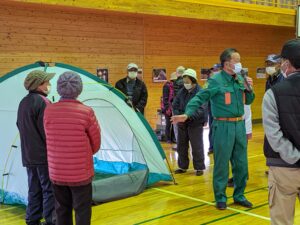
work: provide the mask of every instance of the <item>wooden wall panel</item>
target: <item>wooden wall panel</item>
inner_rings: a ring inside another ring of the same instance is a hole
[[[168,76],[180,65],[196,69],[199,74],[201,67],[210,67],[219,60],[219,55],[226,47],[236,47],[241,53],[243,66],[248,67],[250,76],[255,77],[255,68],[263,66],[265,56],[270,53],[278,53],[285,41],[294,37],[295,29],[286,27],[246,24],[177,18],[120,13],[74,8],[18,3],[2,2],[0,9],[0,74],[2,75],[16,68],[39,60],[57,62],[62,62],[75,65],[95,74],[96,67],[109,67],[110,81],[113,85],[119,79],[125,76],[127,63],[134,62],[143,68],[145,81],[149,91],[149,99],[146,111],[146,117],[154,129],[156,120],[156,112],[160,105],[160,98],[163,84],[152,83],[152,69],[162,67],[167,69]],[[261,101],[264,91],[265,79],[255,80],[256,99],[253,105],[253,119],[261,119]]]
[[[295,27],[295,17],[296,11],[293,9],[289,9],[273,7],[267,7],[254,4],[248,4],[224,0],[161,0],[157,1],[141,0],[136,1],[130,0],[60,0],[12,0],[10,1],[23,2],[27,2],[53,5],[91,9],[107,10],[112,11],[143,14],[159,16],[168,16],[186,18],[213,20],[232,22],[259,24]]]
[[[243,66],[249,68],[249,75],[254,78],[256,99],[252,107],[254,119],[261,119],[261,105],[265,84],[265,79],[256,79],[256,67],[264,67],[264,61],[267,54],[274,53],[279,53],[282,45],[286,40],[293,38],[294,34],[294,29],[282,27],[243,24],[235,23],[226,23],[197,20],[190,20],[167,18],[163,20],[160,18],[145,18],[145,68],[148,74],[152,67],[166,67],[169,74],[174,71],[177,66],[180,65],[193,68],[200,72],[200,68],[205,67],[210,67],[215,63],[219,61],[219,55],[225,48],[230,47],[237,48],[240,52]],[[155,93],[161,91],[161,86],[156,84],[150,84],[152,88],[153,101],[156,101],[152,109],[152,105],[149,111],[153,111],[159,102]],[[151,120],[155,120],[154,116]],[[146,81],[151,82],[151,80]]]

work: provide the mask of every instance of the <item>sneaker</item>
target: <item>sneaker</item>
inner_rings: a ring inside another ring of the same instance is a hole
[[[216,204],[216,208],[220,210],[224,210],[228,207],[227,206],[226,202],[217,202]]]
[[[233,178],[229,178],[228,180],[227,187],[234,187],[234,185]]]
[[[196,176],[200,176],[203,175],[204,171],[203,173],[203,170],[196,170],[195,174]]]
[[[253,204],[247,200],[246,199],[242,201],[238,201],[234,200],[234,203],[238,205],[240,205],[247,208],[252,208],[253,206]]]
[[[186,172],[188,170],[184,169],[178,168],[180,169],[177,169],[173,172],[176,174],[181,174]]]

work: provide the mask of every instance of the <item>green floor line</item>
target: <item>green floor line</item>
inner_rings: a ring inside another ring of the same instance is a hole
[[[241,213],[234,213],[223,217],[218,218],[205,223],[200,224],[202,225],[205,225],[220,221],[226,219],[237,215]],[[245,210],[246,211],[250,211],[264,206],[268,205],[268,203],[264,203],[264,204],[259,205],[249,209]]]
[[[6,208],[0,208],[0,212],[4,211],[8,211],[13,209],[17,209],[20,208],[16,206],[12,206],[8,208],[4,207]]]
[[[153,218],[143,221],[140,222],[133,225],[137,225],[146,223],[156,220],[166,217],[167,217],[171,215],[177,214],[183,212],[193,209],[201,207],[207,205],[205,204],[201,204],[199,205],[187,208],[180,210],[167,214],[157,217]]]

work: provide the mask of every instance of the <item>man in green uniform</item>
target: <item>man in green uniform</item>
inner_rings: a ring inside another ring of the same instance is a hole
[[[207,81],[206,88],[201,91],[193,98],[190,101],[186,107],[185,114],[172,117],[173,123],[184,122],[204,103],[210,100],[212,113],[214,120],[212,128],[213,130],[214,162],[213,185],[217,209],[227,209],[226,203],[227,199],[226,193],[226,189],[229,173],[229,160],[231,161],[232,167],[232,172],[235,186],[233,196],[235,203],[249,208],[252,208],[252,203],[247,200],[244,195],[248,174],[247,147],[247,141],[245,128],[245,124],[242,117],[244,113],[244,104],[248,105],[252,103],[255,97],[252,88],[252,79],[248,77],[243,77],[239,74],[242,68],[240,61],[240,56],[236,49],[228,48],[220,55],[220,59],[222,67],[221,71]]]

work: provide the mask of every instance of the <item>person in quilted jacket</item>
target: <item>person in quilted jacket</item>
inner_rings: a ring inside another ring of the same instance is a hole
[[[66,72],[59,76],[57,83],[57,92],[61,97],[59,102],[50,105],[45,109],[44,118],[44,123],[46,138],[49,173],[53,186],[55,199],[56,225],[72,225],[72,210],[74,207],[75,213],[76,225],[89,225],[91,218],[92,190],[92,179],[94,175],[93,160],[93,155],[100,149],[101,141],[100,128],[93,109],[76,100],[83,88],[82,81],[79,75],[73,72]]]

